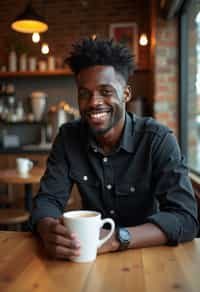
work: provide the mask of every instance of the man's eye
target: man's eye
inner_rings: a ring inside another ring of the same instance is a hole
[[[112,91],[111,90],[103,89],[101,90],[101,94],[105,96],[109,96],[112,95]]]
[[[89,98],[90,97],[90,93],[86,91],[79,91],[78,96],[81,98]]]

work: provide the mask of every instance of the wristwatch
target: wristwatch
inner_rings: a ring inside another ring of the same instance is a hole
[[[121,227],[117,227],[116,232],[116,237],[120,245],[118,250],[123,250],[127,249],[131,241],[131,237],[132,238],[131,234],[127,228]]]

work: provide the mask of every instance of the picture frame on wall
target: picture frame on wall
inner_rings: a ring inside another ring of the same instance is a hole
[[[134,60],[137,67],[138,61],[138,33],[137,24],[134,22],[128,22],[126,23],[116,23],[110,24],[109,31],[109,38],[111,38],[116,42],[120,43],[128,47],[131,51],[134,57]]]

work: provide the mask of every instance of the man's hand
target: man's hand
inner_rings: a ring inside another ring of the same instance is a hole
[[[56,219],[50,217],[46,217],[46,218],[41,219],[38,223],[36,228],[43,242],[46,251],[47,251],[48,255],[54,258],[61,259],[71,259],[75,256],[79,256],[80,254],[80,242],[77,238],[75,234],[71,234],[64,225],[63,223],[63,219],[62,218]]]
[[[116,238],[116,233],[114,232],[109,240],[104,243],[98,250],[98,254],[100,254],[104,253],[117,251],[119,247],[119,243]],[[102,229],[101,228],[100,238],[102,238],[106,236],[108,234],[110,230]]]

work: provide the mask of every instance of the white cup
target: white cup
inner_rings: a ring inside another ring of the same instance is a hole
[[[73,211],[65,212],[63,216],[64,218],[64,225],[68,228],[70,232],[75,233],[80,241],[81,245],[80,252],[80,256],[74,257],[72,261],[82,263],[90,262],[95,261],[97,253],[97,249],[103,245],[112,235],[115,229],[115,225],[114,221],[110,218],[101,219],[101,215],[99,212],[82,210],[80,211]],[[100,234],[100,229],[107,223],[111,224],[111,229],[109,233],[103,238],[99,240]]]
[[[29,172],[33,167],[33,162],[30,160],[26,158],[17,158],[16,161],[17,166],[17,170],[20,176],[25,177],[27,177],[29,173]]]

